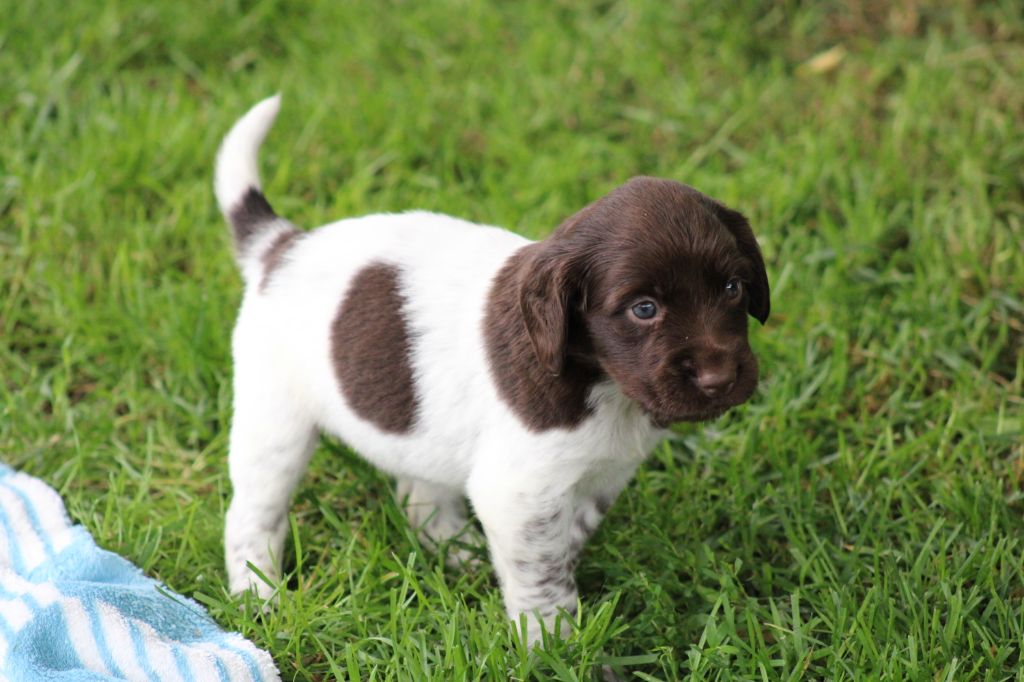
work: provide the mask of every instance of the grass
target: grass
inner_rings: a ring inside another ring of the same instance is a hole
[[[209,607],[216,620],[271,651],[286,679],[597,679],[609,668],[625,679],[1020,680],[1024,639],[1024,247],[1024,19],[1016,2],[689,2],[349,3],[320,0],[204,3],[35,1],[6,7],[0,41],[0,458],[53,484],[100,543]],[[459,576],[419,546],[390,497],[389,482],[337,443],[324,442],[293,505],[293,568],[287,595],[268,616],[254,617],[226,595],[220,540],[227,489],[225,456],[230,409],[229,337],[241,286],[211,194],[211,166],[218,139],[251,103],[280,89],[285,109],[263,153],[264,183],[276,209],[309,227],[346,215],[418,206],[542,236],[567,215],[635,173],[685,180],[748,214],[765,252],[773,288],[772,319],[752,338],[763,368],[763,384],[752,403],[703,428],[681,428],[653,454],[588,547],[581,564],[582,612],[573,638],[528,652],[507,627],[490,565]]]

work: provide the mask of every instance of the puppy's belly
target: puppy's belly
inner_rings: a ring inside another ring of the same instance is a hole
[[[425,433],[415,433],[408,435],[396,435],[384,433],[362,420],[348,409],[333,410],[332,418],[323,426],[324,433],[337,438],[362,458],[381,470],[393,476],[414,478],[463,490],[472,467],[471,444],[444,435]]]

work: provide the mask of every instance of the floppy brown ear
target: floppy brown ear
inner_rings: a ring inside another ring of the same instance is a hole
[[[738,247],[743,255],[750,260],[754,269],[753,281],[750,283],[748,313],[763,324],[767,321],[770,310],[770,291],[764,262],[760,249],[747,220],[742,214],[713,201],[713,205],[717,216],[735,238]]]
[[[571,296],[569,264],[565,257],[553,256],[541,252],[535,255],[529,266],[524,269],[519,284],[519,306],[526,329],[539,363],[550,373],[557,376],[563,368],[567,350],[570,300]]]

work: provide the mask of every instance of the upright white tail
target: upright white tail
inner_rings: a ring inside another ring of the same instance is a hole
[[[214,186],[216,196],[220,209],[232,228],[236,249],[241,259],[245,257],[249,246],[256,237],[268,229],[283,222],[278,218],[262,193],[257,163],[258,151],[277,115],[280,107],[280,95],[278,94],[257,103],[235,124],[224,139],[217,155]]]

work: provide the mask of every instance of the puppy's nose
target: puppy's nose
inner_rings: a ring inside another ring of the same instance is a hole
[[[736,367],[731,365],[701,369],[694,377],[694,383],[704,394],[710,397],[715,397],[726,393],[734,386],[736,378]]]

